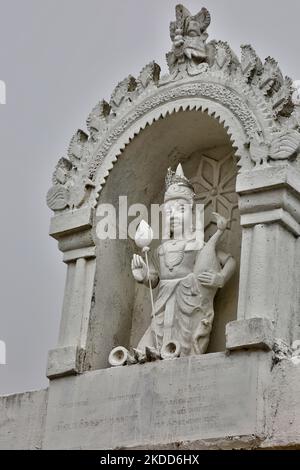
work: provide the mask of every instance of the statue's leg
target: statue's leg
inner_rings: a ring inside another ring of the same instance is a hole
[[[150,326],[148,328],[138,344],[137,349],[141,351],[145,352],[145,347],[153,348],[159,352],[162,344],[163,335],[164,317],[165,313],[163,309],[160,313],[155,315],[155,319],[152,319]]]
[[[206,352],[209,342],[210,337],[209,332],[206,336],[198,337],[197,342],[197,349],[196,354],[203,354]]]
[[[212,327],[214,315],[213,311],[208,312],[203,319],[202,318],[193,334],[193,352],[196,354],[204,354],[206,351],[209,343]]]
[[[175,313],[175,293],[170,296],[170,297],[166,303],[164,316],[163,331],[163,343],[164,345],[175,339],[176,339],[176,325],[174,325]]]
[[[145,349],[146,347],[155,348],[155,346],[151,324],[146,331],[138,344],[137,349],[142,352],[145,353]]]

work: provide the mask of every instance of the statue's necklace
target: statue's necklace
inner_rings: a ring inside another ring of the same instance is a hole
[[[171,271],[173,270],[175,266],[180,265],[184,257],[184,253],[186,244],[186,241],[179,241],[173,240],[175,241],[169,241],[163,245],[164,259],[165,266]]]

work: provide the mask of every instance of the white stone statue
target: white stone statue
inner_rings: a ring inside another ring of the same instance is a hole
[[[116,348],[111,352],[109,362],[113,365],[119,365],[125,362],[145,362],[159,357],[163,359],[205,353],[207,349],[214,318],[214,311],[213,304],[215,295],[218,289],[223,287],[235,270],[236,263],[231,255],[218,250],[218,243],[227,226],[227,220],[215,212],[217,224],[217,230],[207,243],[199,240],[193,227],[194,190],[183,172],[180,164],[175,172],[168,171],[164,201],[164,217],[168,219],[169,236],[161,244],[156,251],[157,267],[151,262],[149,272],[143,257],[134,253],[132,261],[132,273],[135,280],[153,288],[158,287],[158,294],[154,304],[151,323],[139,343],[132,356],[123,348]],[[148,273],[150,273],[150,284]]]

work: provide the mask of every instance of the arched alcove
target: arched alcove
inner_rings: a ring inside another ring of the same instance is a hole
[[[163,203],[164,181],[168,167],[174,168],[178,163],[182,163],[186,176],[191,179],[195,188],[196,201],[205,204],[205,238],[209,238],[216,229],[210,213],[216,211],[231,219],[231,223],[222,240],[221,248],[234,256],[238,264],[235,275],[230,281],[217,295],[215,302],[215,321],[208,352],[221,351],[225,349],[225,324],[235,319],[237,309],[240,248],[241,239],[235,182],[237,167],[233,148],[229,136],[223,126],[215,119],[204,112],[194,110],[190,111],[179,110],[149,125],[136,136],[131,141],[125,148],[112,169],[106,183],[101,192],[98,204],[112,204],[118,210],[120,196],[128,196],[128,206],[139,202],[149,207],[154,203],[159,204]],[[138,251],[133,241],[129,239],[99,240],[96,234],[99,217],[96,216],[94,226],[96,245],[96,270],[87,355],[86,362],[90,368],[106,367],[109,350],[118,345],[131,346],[135,347],[149,324],[151,308],[148,289],[144,286],[136,284],[132,276],[130,265],[133,253]]]

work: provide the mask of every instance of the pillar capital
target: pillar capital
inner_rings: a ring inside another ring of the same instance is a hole
[[[289,164],[282,164],[279,166],[267,166],[261,169],[244,172],[237,176],[236,190],[239,195],[239,208],[241,216],[241,225],[244,227],[252,227],[258,224],[263,224],[278,223],[284,227],[294,235],[298,237],[300,234],[300,172]]]

